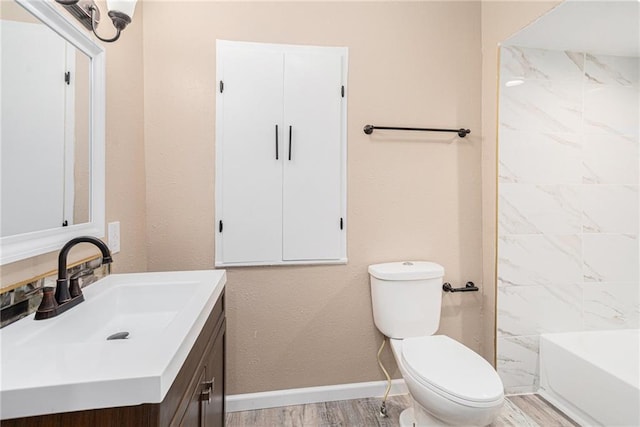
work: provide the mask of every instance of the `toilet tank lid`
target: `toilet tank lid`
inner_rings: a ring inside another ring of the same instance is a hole
[[[377,264],[369,266],[368,271],[373,277],[384,280],[415,280],[439,278],[444,276],[444,268],[437,263],[425,261],[402,261],[396,262]]]

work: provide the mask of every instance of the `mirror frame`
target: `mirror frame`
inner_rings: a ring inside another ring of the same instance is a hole
[[[105,98],[106,94],[105,73],[105,50],[97,44],[83,31],[66,18],[52,2],[45,0],[14,0],[21,6],[63,38],[89,57],[91,61],[90,118],[90,164],[91,168],[90,183],[90,221],[86,223],[20,234],[0,238],[0,265],[2,265],[58,250],[68,241],[75,237],[86,235],[103,238],[105,230]]]

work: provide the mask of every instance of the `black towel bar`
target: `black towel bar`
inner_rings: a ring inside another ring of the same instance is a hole
[[[415,131],[443,132],[454,132],[458,134],[458,136],[463,138],[471,132],[470,129],[466,129],[462,128],[458,129],[449,129],[427,128],[398,127],[377,126],[371,125],[365,125],[363,130],[365,134],[369,135],[373,133],[373,131],[377,129],[382,130],[392,130]]]

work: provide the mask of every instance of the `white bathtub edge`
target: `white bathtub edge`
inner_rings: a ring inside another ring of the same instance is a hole
[[[569,403],[558,397],[553,392],[549,392],[541,387],[537,393],[572,420],[582,426],[601,426],[598,422],[587,415],[582,411]]]
[[[538,393],[544,398],[582,426],[625,425],[640,425],[640,413],[637,407],[637,401],[640,391],[637,380],[629,380],[626,374],[633,375],[637,370],[637,357],[638,330],[624,330],[625,336],[616,331],[593,331],[570,333],[541,335],[539,350],[539,371],[540,385]],[[609,352],[600,353],[601,348],[610,349],[613,345],[618,351],[614,356],[622,353],[632,358],[616,365],[614,369],[610,369],[612,363],[617,363],[617,358],[608,359]]]

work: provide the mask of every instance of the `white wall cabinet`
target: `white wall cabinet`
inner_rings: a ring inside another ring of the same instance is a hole
[[[296,46],[222,41],[217,41],[216,196],[216,266],[333,263],[346,263],[346,100],[347,48]]]

